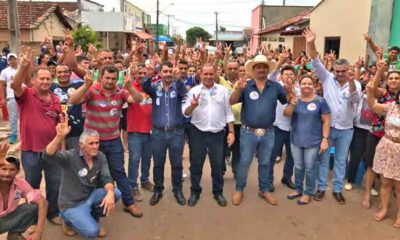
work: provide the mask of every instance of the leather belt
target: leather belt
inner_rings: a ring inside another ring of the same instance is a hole
[[[389,136],[385,134],[384,137],[392,141],[392,142],[399,143],[400,143],[400,137],[395,137]]]
[[[178,125],[174,126],[169,126],[161,127],[153,126],[153,128],[158,130],[166,132],[170,132],[182,129],[182,125]]]
[[[264,136],[264,135],[272,130],[273,130],[273,126],[271,126],[267,128],[254,128],[247,126],[243,124],[242,123],[242,128],[252,132],[258,137],[260,137]]]

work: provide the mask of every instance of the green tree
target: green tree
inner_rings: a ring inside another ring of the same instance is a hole
[[[210,41],[208,40],[212,37],[210,33],[207,32],[207,31],[200,27],[192,27],[186,31],[186,40],[189,46],[192,47],[196,44],[196,39],[198,38],[202,38],[203,41]]]
[[[97,32],[93,31],[89,26],[85,25],[80,27],[76,29],[72,32],[72,36],[76,45],[80,45],[84,52],[87,52],[88,48],[88,44],[90,43],[94,45],[98,48],[102,47],[101,46],[101,45],[98,41],[98,36]]]

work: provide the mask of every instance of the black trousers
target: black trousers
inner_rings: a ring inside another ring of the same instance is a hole
[[[202,190],[200,184],[202,176],[204,163],[207,153],[209,157],[211,167],[212,185],[213,183],[212,189],[214,195],[222,194],[223,190],[223,186],[224,182],[222,172],[223,150],[223,146],[221,143],[224,137],[225,131],[223,130],[216,133],[209,132],[205,132],[201,131],[192,124],[189,131],[190,166],[191,188],[191,192],[194,193],[200,194]]]
[[[367,138],[369,131],[361,128],[355,127],[354,128],[354,132],[351,144],[349,149],[350,153],[350,160],[348,164],[347,173],[347,181],[350,183],[354,183],[355,181],[356,176],[359,164],[361,160],[365,161],[365,157],[367,142]]]

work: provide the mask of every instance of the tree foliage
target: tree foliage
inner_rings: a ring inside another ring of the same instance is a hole
[[[101,45],[98,41],[98,36],[97,32],[93,31],[89,26],[85,25],[75,29],[72,33],[72,36],[76,45],[80,45],[84,52],[87,52],[88,48],[88,44],[90,43],[94,45],[98,48],[102,46]]]
[[[186,40],[189,46],[192,47],[196,44],[196,39],[198,38],[202,38],[203,41],[210,41],[208,40],[212,37],[210,33],[207,32],[207,31],[200,27],[192,27],[186,31]]]

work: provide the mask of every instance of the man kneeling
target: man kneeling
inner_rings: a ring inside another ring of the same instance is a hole
[[[33,240],[40,240],[47,213],[47,200],[41,195],[39,190],[35,190],[24,180],[16,177],[16,176],[20,169],[20,163],[18,159],[12,156],[6,158],[5,155],[8,149],[8,144],[0,144],[0,234],[8,232],[7,240],[19,240],[24,239],[21,234],[25,232],[28,228],[31,229],[30,234],[26,239]],[[26,201],[24,204],[18,204],[23,197]],[[30,227],[37,224],[35,229]]]
[[[99,135],[97,131],[86,129],[79,138],[79,148],[65,151],[59,151],[57,150],[63,140],[69,133],[68,118],[60,114],[60,121],[56,128],[57,135],[47,146],[43,156],[44,161],[52,161],[61,166],[62,172],[58,203],[63,223],[63,231],[66,236],[74,236],[77,232],[87,238],[105,237],[106,233],[105,229],[99,226],[99,217],[108,216],[115,209],[115,202],[119,200],[121,195],[120,191],[114,187],[112,178],[110,174],[106,158],[104,154],[99,151]],[[104,188],[96,188],[99,186],[104,186]]]

